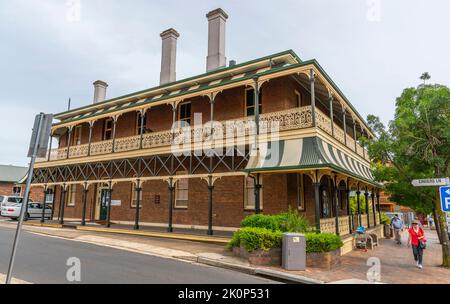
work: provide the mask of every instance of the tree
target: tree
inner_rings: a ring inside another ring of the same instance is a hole
[[[416,88],[406,88],[396,102],[396,108],[394,120],[390,122],[387,128],[380,122],[379,118],[372,115],[368,115],[368,123],[378,137],[373,141],[364,140],[368,146],[369,154],[374,162],[374,175],[376,180],[385,183],[386,191],[390,194],[393,201],[412,208],[417,211],[429,214],[434,213],[435,221],[442,246],[443,266],[450,267],[450,246],[445,215],[441,210],[437,187],[413,187],[411,183],[412,179],[440,177],[448,176],[450,157],[450,89],[442,85],[435,84],[433,85],[420,85]],[[423,80],[428,73],[424,73]]]
[[[426,72],[422,74],[420,78],[420,79],[424,81],[424,85],[427,83],[425,82],[431,78],[431,77],[429,73],[427,72]]]

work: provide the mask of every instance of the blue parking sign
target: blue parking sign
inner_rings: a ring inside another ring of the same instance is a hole
[[[440,187],[440,194],[442,210],[445,212],[450,212],[450,186],[446,186],[444,187]]]

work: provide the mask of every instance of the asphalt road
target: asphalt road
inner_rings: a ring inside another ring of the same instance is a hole
[[[46,284],[71,284],[66,278],[66,274],[70,267],[66,265],[68,258],[77,257],[81,263],[81,284],[111,284],[115,283],[134,284],[215,284],[219,283],[230,284],[254,284],[277,283],[270,280],[223,269],[194,264],[134,253],[117,249],[39,235],[23,232],[16,257],[14,272],[14,277],[23,280],[33,283]],[[0,273],[6,274],[8,266],[15,230],[6,228],[0,226]]]

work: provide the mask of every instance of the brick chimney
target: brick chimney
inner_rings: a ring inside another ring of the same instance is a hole
[[[226,20],[228,19],[228,15],[220,8],[218,8],[208,13],[206,16],[208,20],[208,45],[207,68],[207,72],[226,66],[225,47],[225,34]]]
[[[161,85],[176,81],[176,56],[177,40],[180,35],[175,29],[171,28],[160,34],[162,41],[162,53],[161,62],[160,85]]]
[[[98,103],[104,101],[106,98],[106,90],[108,86],[109,85],[105,82],[100,80],[98,80],[93,83],[94,87],[94,98],[93,103]]]

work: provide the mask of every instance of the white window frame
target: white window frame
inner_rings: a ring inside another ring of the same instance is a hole
[[[184,179],[178,179],[175,185],[175,197],[174,208],[177,209],[188,209],[189,197],[189,179],[188,178]],[[179,199],[180,195],[179,191],[186,191],[186,195],[185,199]],[[184,171],[180,171],[175,175],[186,175],[189,173]],[[185,184],[180,184],[180,182],[186,183],[186,187],[181,189],[180,190],[180,185],[184,185]],[[179,202],[186,202],[181,204]]]
[[[22,194],[22,187],[20,186],[13,186],[12,192],[14,194],[12,195],[19,196]],[[17,188],[21,191],[17,193],[18,192],[15,192],[15,188]]]
[[[137,204],[136,203],[137,200],[136,195],[137,192],[134,184],[132,184],[131,187],[131,208],[136,208]],[[142,208],[143,190],[141,187],[141,190],[139,194],[139,206],[141,210]]]
[[[189,123],[189,126],[192,122],[192,103],[189,101],[185,102],[183,102],[178,105],[178,110],[177,117],[179,122],[183,121],[184,122]],[[181,110],[183,106],[187,106],[188,104],[190,107],[190,112],[188,117],[181,118]]]
[[[73,133],[74,134],[73,139],[72,145],[75,146],[81,145],[82,137],[82,125],[77,125],[79,126],[75,126]]]
[[[254,89],[252,88],[247,88],[246,90],[245,88],[244,103],[244,117],[251,117],[255,115],[248,115],[248,109],[250,108],[254,108],[254,114],[255,112],[255,106],[257,105],[253,104],[252,106],[248,106],[247,92],[249,91],[253,91],[254,92]],[[261,97],[262,95],[260,90],[260,95],[258,100],[259,104],[261,110],[259,114],[262,114],[262,99]],[[254,104],[254,99],[253,101]],[[252,93],[254,94],[256,93]],[[254,98],[254,96],[252,97]]]
[[[304,194],[304,177],[302,173],[297,173],[296,176],[296,189],[297,203],[297,207],[299,211],[306,211],[306,206]]]
[[[71,185],[70,184],[68,191],[67,203],[66,203],[68,207],[73,207],[76,205],[76,201],[77,185],[75,184]]]
[[[46,193],[44,200],[46,204],[53,204],[53,201],[55,192],[55,188],[53,187],[49,187],[48,190],[52,190],[52,193],[50,194]],[[48,197],[51,197],[51,200],[48,200]]]
[[[253,178],[248,177],[244,177],[244,210],[255,210],[255,206],[254,204],[250,205],[249,202],[249,195],[253,195],[254,198],[254,182]],[[260,176],[260,186],[261,184],[260,193],[260,210],[263,210],[263,178],[264,177]]]

